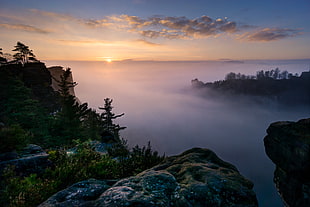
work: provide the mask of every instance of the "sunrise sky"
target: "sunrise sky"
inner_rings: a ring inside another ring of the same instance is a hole
[[[140,60],[179,61],[232,59],[238,60],[251,59],[303,59],[310,58],[310,0],[262,0],[258,1],[240,0],[103,0],[55,0],[51,1],[33,0],[0,0],[0,45],[4,53],[10,53],[17,41],[21,41],[32,49],[39,59],[44,60],[101,60],[105,61]]]

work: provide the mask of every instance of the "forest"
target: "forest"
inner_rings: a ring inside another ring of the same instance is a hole
[[[260,70],[254,75],[247,75],[239,73],[230,72],[225,76],[225,80],[204,83],[197,79],[191,80],[193,90],[199,91],[200,95],[205,96],[212,94],[213,97],[241,97],[241,96],[258,100],[269,100],[281,105],[286,106],[299,105],[310,106],[310,71],[301,73],[301,75],[289,73],[288,71],[282,71],[278,68],[268,71]]]

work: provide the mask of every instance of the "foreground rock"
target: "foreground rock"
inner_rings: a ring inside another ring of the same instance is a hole
[[[56,194],[39,206],[41,207],[54,206],[104,206],[108,207],[123,206],[144,206],[151,207],[160,206],[164,207],[171,206],[207,206],[218,207],[222,206],[247,207],[253,207],[258,206],[255,194],[252,190],[253,184],[242,176],[234,166],[218,158],[215,153],[207,149],[194,148],[177,156],[169,157],[160,164],[135,176],[123,179],[119,181],[109,188],[103,185],[102,190],[105,189],[100,195],[88,197],[87,201],[78,198],[86,196],[80,194],[76,200],[75,198],[78,192],[87,192],[89,191],[76,188],[72,191],[73,186],[63,191]],[[103,182],[101,181],[94,181],[94,184]]]
[[[272,161],[276,164],[276,168],[274,176],[274,181],[279,192],[286,206],[295,207],[306,207],[310,206],[310,119],[304,119],[297,122],[278,122],[271,124],[267,130],[268,135],[265,137],[264,141],[266,153]]]
[[[77,206],[92,206],[92,200],[94,200],[98,198],[104,191],[110,187],[106,182],[93,179],[88,180],[77,183],[62,191],[61,191],[54,195],[50,198],[44,203],[38,206],[41,206],[39,207],[56,206],[70,207]]]
[[[22,176],[27,176],[34,173],[37,174],[43,173],[46,168],[52,165],[52,164],[48,159],[48,155],[40,146],[31,144],[27,146],[24,149],[18,153],[14,152],[11,152],[0,154],[0,175],[3,170],[7,167],[13,167],[13,168],[17,175]]]

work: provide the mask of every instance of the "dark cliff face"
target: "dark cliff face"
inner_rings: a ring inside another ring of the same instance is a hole
[[[59,109],[58,95],[51,86],[52,84],[52,77],[50,73],[46,67],[44,63],[39,62],[37,63],[29,63],[22,66],[21,64],[17,64],[3,65],[0,69],[8,76],[22,80],[25,86],[31,89],[32,94],[32,98],[39,101],[42,106],[50,112],[53,112]]]
[[[283,200],[287,206],[298,207],[303,207],[310,206],[310,119],[304,119],[297,122],[278,122],[271,124],[267,130],[268,135],[264,138],[265,149],[268,156],[276,165],[274,181]]]

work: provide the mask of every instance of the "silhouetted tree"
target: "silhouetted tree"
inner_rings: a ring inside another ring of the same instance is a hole
[[[60,96],[61,110],[57,113],[58,129],[58,134],[66,139],[66,144],[70,144],[73,139],[79,139],[83,138],[82,133],[83,132],[82,127],[82,122],[83,120],[91,110],[88,107],[87,103],[79,104],[74,95],[70,94],[69,89],[76,86],[77,84],[76,82],[72,82],[68,80],[71,75],[71,69],[67,68],[63,74],[58,82]]]
[[[7,62],[6,58],[3,57],[2,47],[1,49],[0,47],[0,64],[3,63]]]
[[[232,72],[228,73],[225,77],[225,80],[235,80],[236,78],[236,73]]]
[[[103,107],[99,107],[99,109],[104,110],[101,114],[100,117],[102,124],[103,131],[102,134],[103,139],[110,138],[114,139],[110,141],[118,141],[120,140],[119,135],[119,131],[124,129],[127,127],[121,127],[117,124],[113,123],[113,120],[120,117],[124,115],[124,113],[117,115],[115,115],[112,111],[113,107],[112,106],[113,99],[108,98],[104,99],[104,105]],[[104,140],[102,141],[106,141],[108,140]]]
[[[259,79],[257,80],[262,79],[265,77],[264,71],[262,69],[261,71],[257,71],[256,75],[256,79]]]
[[[17,42],[17,46],[16,44],[14,51],[13,49],[12,51],[18,52],[13,55],[13,56],[16,61],[19,62],[23,65],[29,62],[29,60],[33,61],[37,61],[34,54],[33,55],[33,51],[29,49],[29,47],[24,44],[20,42]]]
[[[280,79],[288,79],[288,73],[289,75],[288,71],[284,70],[286,71],[281,72],[280,75]]]
[[[274,71],[272,79],[273,78],[274,79],[278,79],[280,75],[280,71],[279,68],[276,68]]]
[[[84,136],[89,138],[93,140],[100,140],[101,136],[100,135],[101,128],[102,128],[100,120],[100,114],[97,113],[96,110],[92,110],[88,112],[84,118],[83,116],[83,121],[82,123]]]

